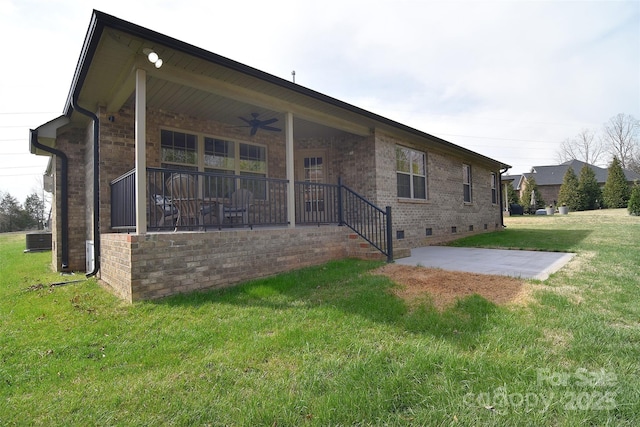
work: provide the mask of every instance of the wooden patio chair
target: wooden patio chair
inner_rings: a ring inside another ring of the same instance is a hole
[[[147,213],[148,211],[148,226],[154,228],[159,227],[163,227],[167,225],[173,225],[178,215],[178,211],[176,207],[172,205],[171,201],[167,198],[167,194],[162,190],[158,189],[156,185],[149,183],[148,200]]]
[[[171,199],[172,205],[176,207],[178,211],[176,222],[175,232],[180,226],[202,225],[202,216],[201,203],[197,196],[197,188],[196,181],[193,176],[181,173],[174,173],[169,178],[166,183]]]
[[[253,194],[251,191],[244,189],[237,189],[231,196],[229,205],[220,205],[219,210],[219,217],[222,222],[227,219],[233,224],[233,218],[242,218],[242,224],[249,224],[249,209],[253,204]]]

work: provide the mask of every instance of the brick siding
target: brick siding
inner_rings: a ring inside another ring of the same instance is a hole
[[[134,168],[134,111],[131,104],[114,113],[100,109],[97,113],[100,119],[100,186],[101,277],[117,294],[128,301],[144,298],[157,298],[171,293],[231,285],[238,282],[347,256],[375,257],[362,241],[345,243],[344,229],[337,227],[283,229],[149,234],[144,236],[112,234],[110,220],[110,182]],[[295,140],[295,150],[322,150],[326,156],[326,182],[335,184],[340,176],[345,184],[381,208],[392,206],[394,247],[400,249],[440,243],[467,235],[501,228],[500,206],[491,202],[491,172],[500,173],[471,155],[466,157],[454,150],[448,151],[410,136],[405,139],[376,130],[369,136],[344,135],[339,137],[301,139]],[[70,270],[85,270],[85,240],[93,240],[93,153],[92,126],[90,122],[85,128],[66,130],[58,136],[57,146],[69,155]],[[286,178],[284,133],[259,132],[255,137],[248,138],[246,130],[210,120],[147,108],[147,167],[161,167],[160,129],[164,128],[261,144],[267,147],[267,175],[273,178]],[[427,153],[427,200],[406,200],[397,198],[395,149],[398,144]],[[59,245],[61,230],[59,220],[61,201],[55,196],[53,263],[60,270],[61,256]],[[463,203],[462,163],[471,164],[473,203]],[[60,188],[58,163],[56,173],[56,196]],[[404,232],[404,238],[396,239],[398,231]]]
[[[355,245],[349,240],[349,230],[343,227],[326,226],[270,229],[243,229],[215,232],[155,233],[144,235],[130,235],[111,233],[102,235],[102,267],[100,273],[101,282],[120,297],[128,301],[159,298],[177,293],[227,287],[247,280],[274,275],[282,272],[344,258],[350,255],[358,255],[357,245],[362,242],[357,238]]]

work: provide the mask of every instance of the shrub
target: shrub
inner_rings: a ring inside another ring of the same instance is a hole
[[[630,198],[628,204],[628,212],[632,215],[640,216],[640,186],[637,181],[636,182],[632,189]]]

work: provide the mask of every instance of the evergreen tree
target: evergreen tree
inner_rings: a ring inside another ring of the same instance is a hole
[[[537,209],[545,206],[545,203],[541,196],[536,182],[534,177],[530,176],[525,179],[524,187],[522,195],[520,200],[520,204],[524,207],[525,210],[535,211]],[[536,202],[534,206],[531,205],[531,199],[532,191],[535,196],[535,200]]]
[[[8,193],[6,193],[0,202],[0,232],[8,232],[21,230],[22,220],[21,214],[22,208],[16,199]]]
[[[45,208],[44,201],[35,193],[33,193],[26,198],[24,205],[24,209],[28,215],[29,219],[29,225],[32,227],[36,226],[40,229],[42,229],[44,224],[44,212]]]
[[[627,207],[631,191],[628,184],[622,167],[617,157],[614,157],[608,169],[608,176],[602,194],[604,203],[607,208],[622,208]]]
[[[507,185],[507,196],[508,204],[519,204],[520,200],[518,194],[511,184]]]
[[[578,210],[592,210],[600,207],[601,195],[601,191],[595,176],[595,172],[588,166],[584,165],[580,172],[578,189],[579,199]]]
[[[632,215],[640,216],[640,186],[637,181],[636,181],[631,191],[631,194],[628,205],[628,212]]]
[[[572,167],[569,167],[566,172],[563,178],[563,182],[560,188],[558,198],[559,198],[558,202],[560,205],[564,204],[569,207],[570,210],[574,211],[579,209],[580,203],[580,199],[578,190],[579,184],[578,178],[575,173]]]

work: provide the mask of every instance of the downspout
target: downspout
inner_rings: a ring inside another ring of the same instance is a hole
[[[93,157],[94,161],[93,174],[93,225],[94,247],[94,270],[85,274],[88,278],[96,275],[100,268],[100,223],[99,219],[100,215],[99,180],[99,119],[95,114],[79,106],[77,102],[77,91],[72,98],[72,106],[74,110],[92,119],[93,123],[93,140],[94,144]]]
[[[512,166],[506,166],[503,171],[501,168],[499,175],[499,180],[498,185],[500,189],[500,208],[501,224],[503,228],[507,228],[506,227],[504,223],[504,206],[503,204],[504,198],[502,182],[502,175],[508,171],[511,167]]]
[[[61,250],[62,254],[61,265],[62,270],[68,269],[69,257],[68,230],[68,158],[65,153],[60,150],[41,144],[38,140],[38,131],[30,129],[30,142],[32,146],[54,155],[61,159],[61,181],[60,185],[61,211],[61,227],[62,231],[61,236]]]

